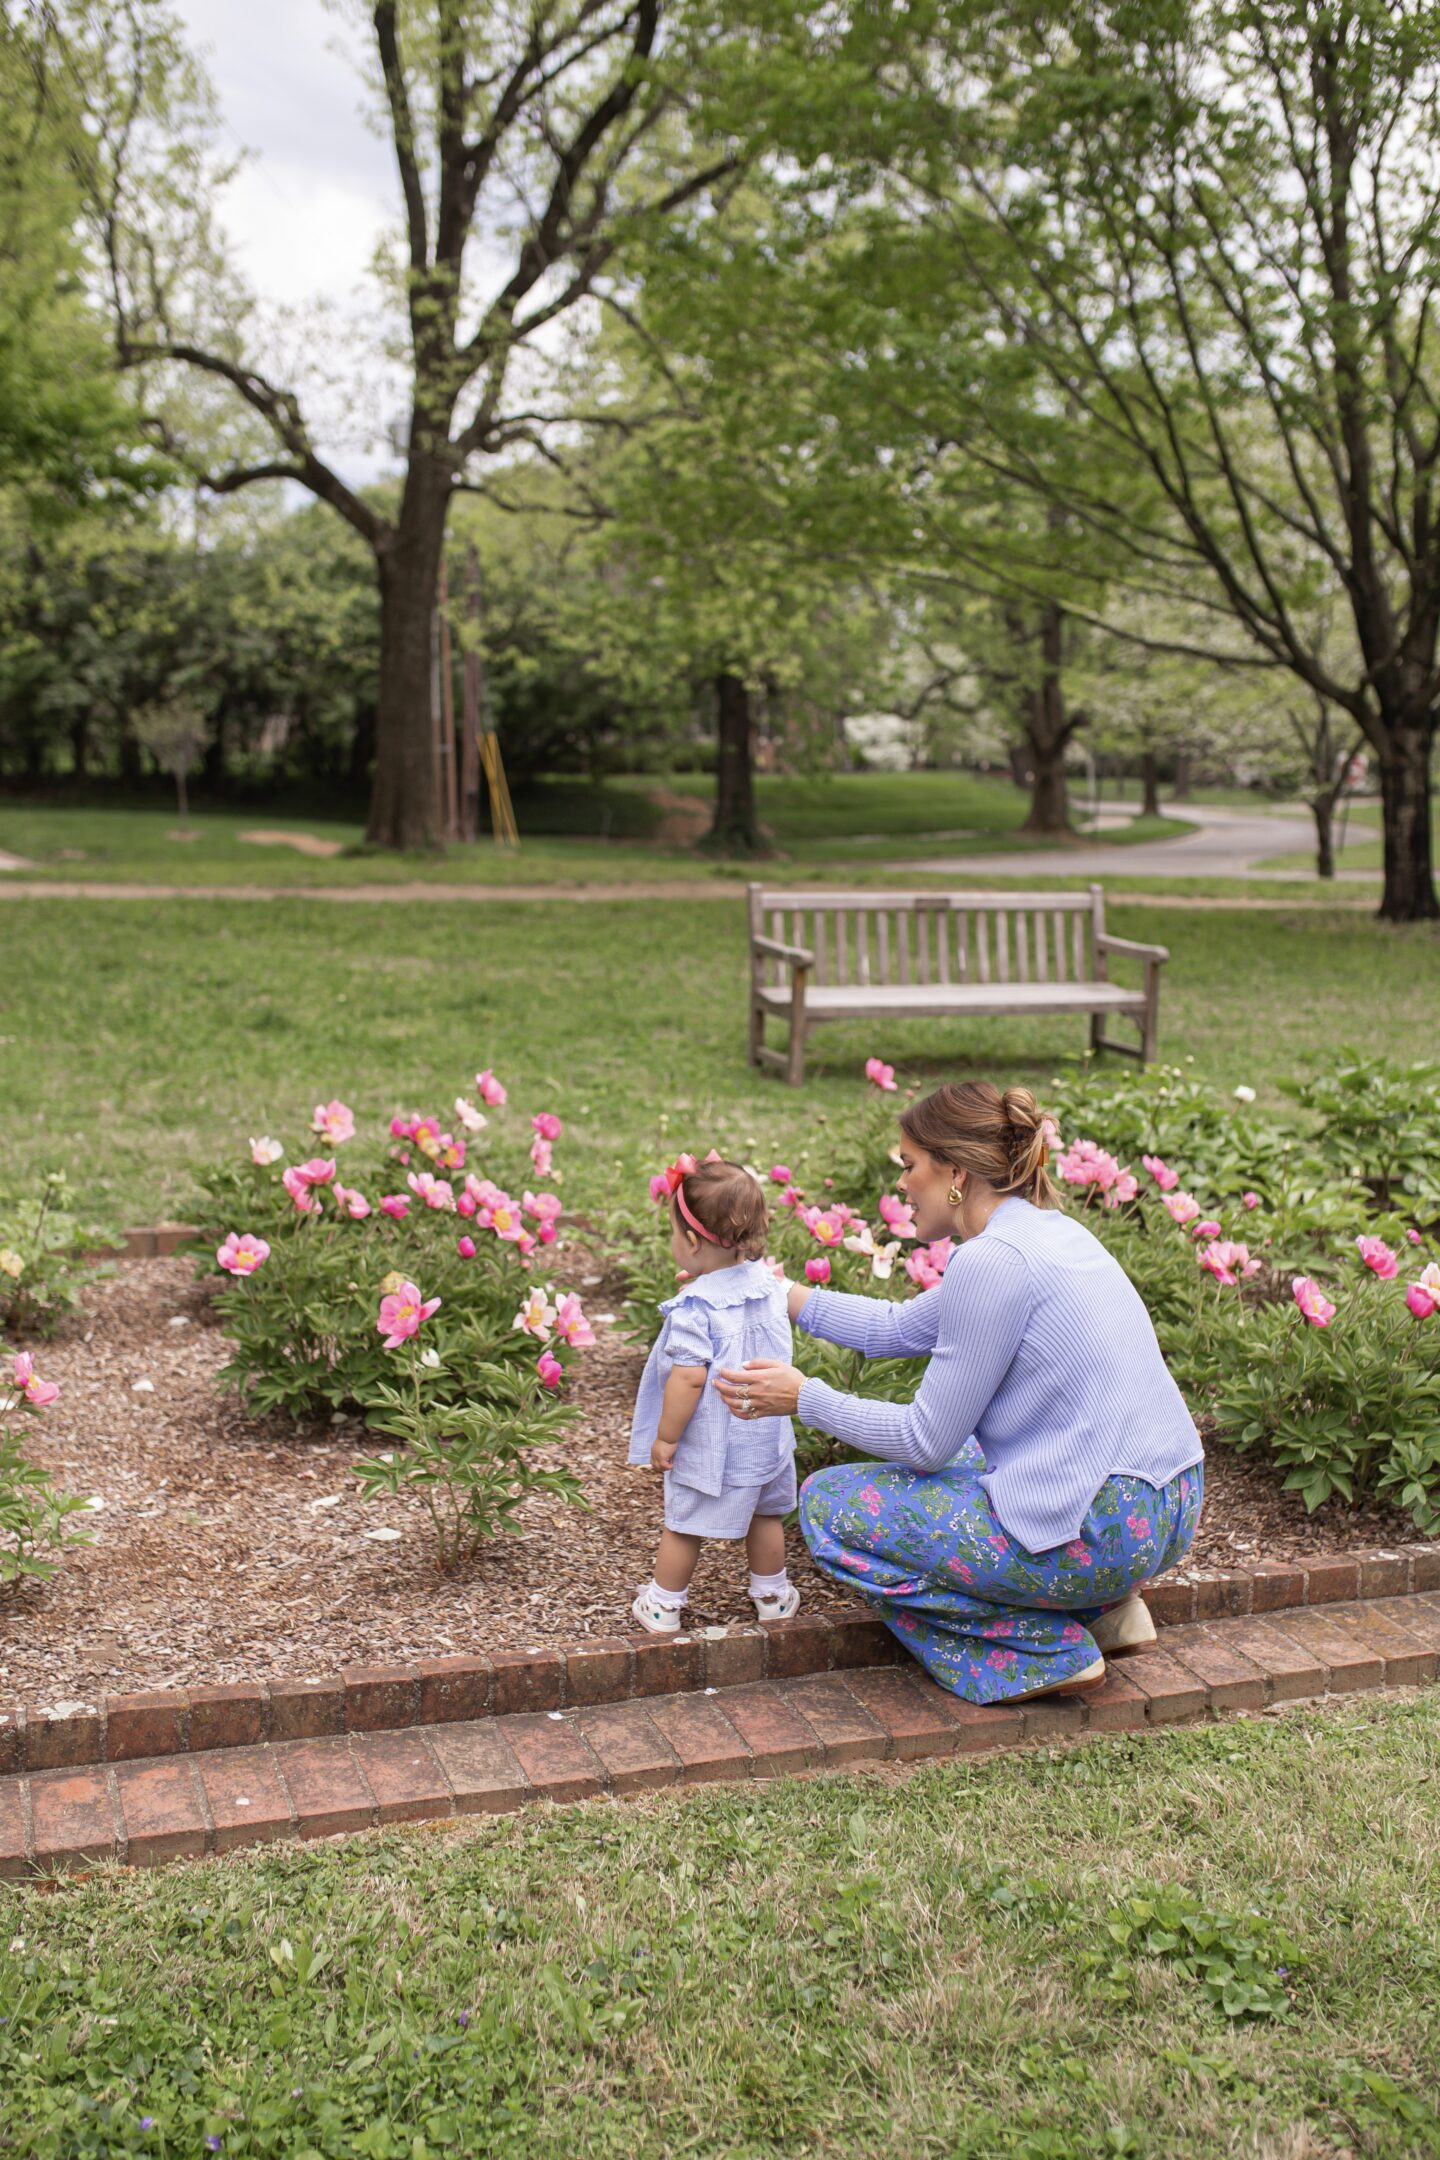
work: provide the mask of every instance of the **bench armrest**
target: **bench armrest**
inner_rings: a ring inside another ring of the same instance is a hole
[[[757,934],[751,938],[751,951],[808,967],[813,966],[815,957],[813,951],[802,947],[786,944]]]
[[[1170,957],[1168,948],[1161,945],[1139,942],[1103,932],[1095,938],[1096,947],[1108,951],[1137,957],[1163,965]]]

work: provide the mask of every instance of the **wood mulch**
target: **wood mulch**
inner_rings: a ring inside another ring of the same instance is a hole
[[[0,1595],[0,1697],[42,1706],[152,1688],[332,1672],[349,1663],[399,1663],[476,1649],[555,1644],[629,1629],[629,1600],[650,1571],[660,1522],[658,1478],[625,1465],[629,1418],[643,1353],[611,1325],[579,1363],[573,1394],[584,1415],[563,1446],[592,1506],[585,1512],[541,1494],[519,1511],[524,1535],[498,1540],[460,1577],[436,1575],[428,1516],[417,1497],[362,1504],[347,1467],[376,1445],[356,1420],[297,1427],[281,1416],[252,1420],[214,1382],[228,1351],[208,1294],[187,1260],[123,1260],[50,1344],[37,1346],[37,1367],[62,1393],[26,1430],[26,1450],[69,1492],[100,1497],[94,1545],[71,1552],[52,1581]],[[1207,1508],[1186,1572],[1416,1539],[1408,1519],[1389,1509],[1327,1507],[1312,1516],[1261,1467],[1215,1450],[1207,1463]],[[704,1551],[690,1601],[695,1623],[750,1620],[743,1551],[712,1545]],[[844,1610],[853,1603],[818,1575],[793,1528],[787,1560],[808,1609]],[[571,1265],[589,1309],[618,1311],[618,1292],[579,1257]]]

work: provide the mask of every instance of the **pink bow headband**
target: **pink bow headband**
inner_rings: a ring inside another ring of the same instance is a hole
[[[704,1240],[722,1246],[723,1241],[699,1221],[687,1203],[683,1189],[684,1180],[700,1166],[692,1154],[684,1153],[651,1181],[652,1196],[657,1199],[673,1198],[681,1217],[695,1234]],[[708,1162],[724,1160],[713,1147],[704,1159]]]

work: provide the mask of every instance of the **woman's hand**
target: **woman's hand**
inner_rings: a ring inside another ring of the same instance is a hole
[[[797,1408],[804,1375],[796,1368],[778,1359],[749,1360],[740,1370],[724,1370],[714,1384],[732,1415],[742,1419],[793,1414]]]

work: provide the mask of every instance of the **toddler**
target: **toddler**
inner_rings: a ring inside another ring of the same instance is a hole
[[[711,1374],[761,1356],[791,1361],[792,1348],[785,1287],[760,1260],[768,1231],[764,1192],[750,1172],[713,1154],[701,1165],[683,1154],[665,1174],[660,1196],[668,1201],[674,1262],[687,1278],[676,1295],[660,1305],[666,1321],[648,1359],[637,1396],[628,1460],[664,1471],[664,1525],[652,1580],[640,1590],[631,1612],[644,1629],[658,1634],[677,1633],[703,1539],[744,1540],[750,1569],[749,1592],[761,1621],[791,1617],[801,1601],[786,1574],[782,1516],[796,1505],[793,1429],[789,1417],[734,1419],[711,1384]]]

